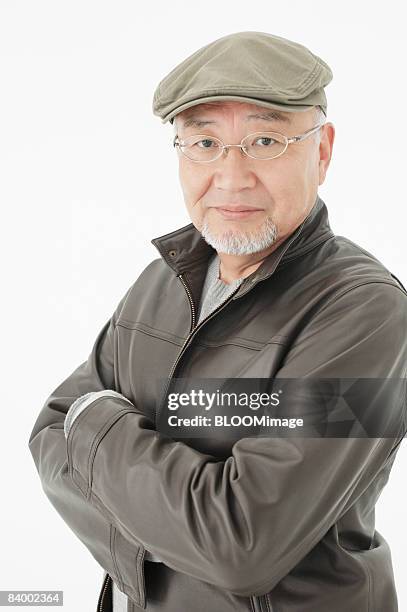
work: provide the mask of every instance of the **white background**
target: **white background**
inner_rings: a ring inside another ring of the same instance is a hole
[[[0,589],[64,589],[66,612],[94,610],[101,585],[102,569],[56,513],[43,492],[27,444],[35,420],[49,393],[88,356],[96,335],[126,291],[146,265],[159,254],[149,240],[189,223],[178,181],[176,155],[171,146],[172,128],[151,113],[152,97],[159,80],[188,55],[220,36],[243,30],[265,31],[300,42],[322,57],[331,67],[335,76],[327,88],[328,118],[337,127],[333,157],[326,181],[319,192],[328,207],[332,229],[373,253],[405,284],[407,280],[404,251],[406,195],[406,49],[404,2],[259,1],[151,2],[33,1],[3,0],[0,5],[0,181],[1,213],[3,408],[0,434],[2,558]],[[401,612],[407,611],[405,507],[405,476],[407,453],[404,442],[377,507],[377,528],[390,543]]]

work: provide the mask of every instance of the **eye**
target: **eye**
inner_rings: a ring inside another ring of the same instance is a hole
[[[256,145],[260,144],[260,146],[268,146],[272,145],[276,142],[273,138],[264,136],[261,136],[255,140],[253,144]]]
[[[210,148],[216,147],[218,146],[216,142],[210,139],[203,139],[198,141],[194,144],[198,145],[199,148]],[[202,147],[201,145],[202,143]]]

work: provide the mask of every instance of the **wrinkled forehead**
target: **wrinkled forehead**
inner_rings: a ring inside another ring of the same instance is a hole
[[[238,115],[245,119],[248,117],[264,117],[268,119],[273,119],[288,123],[292,122],[294,118],[298,113],[279,110],[251,103],[234,101],[216,101],[198,104],[182,111],[176,115],[176,120],[178,125],[182,125],[192,118],[209,118],[213,119],[220,118],[225,118],[229,115]]]

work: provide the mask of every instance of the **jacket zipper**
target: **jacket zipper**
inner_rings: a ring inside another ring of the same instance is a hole
[[[169,377],[171,379],[174,373],[180,359],[191,338],[195,335],[196,331],[202,327],[207,321],[217,314],[217,312],[223,308],[226,303],[230,301],[240,288],[240,284],[228,297],[228,298],[219,304],[217,308],[213,311],[204,319],[197,325],[195,327],[195,306],[192,297],[192,295],[182,275],[178,275],[185,288],[189,299],[191,310],[192,319],[191,322],[191,326],[189,334],[183,345],[179,354],[172,367]]]
[[[195,326],[195,306],[193,302],[192,295],[182,275],[180,273],[179,277],[186,291],[187,295],[189,299],[191,310],[191,321],[190,332],[188,333],[192,333],[191,332]]]
[[[260,609],[263,610],[263,603],[261,602],[264,602],[264,611],[267,612],[271,612],[269,602],[268,596],[266,595],[262,595],[257,597],[260,603]],[[252,596],[255,597],[257,596]]]
[[[104,598],[107,588],[108,582],[110,578],[109,574],[107,574],[104,581],[98,607],[98,612],[103,612],[103,602]]]
[[[240,288],[240,285],[236,288],[234,292],[228,296],[228,298],[221,303],[215,310],[196,326],[195,325],[195,306],[193,301],[191,292],[181,273],[178,275],[186,291],[189,300],[191,311],[191,325],[189,333],[175,361],[172,366],[168,379],[163,397],[162,407],[171,382],[171,380],[178,364],[188,345],[190,340],[192,339],[198,329],[210,319],[217,314],[217,312],[223,308],[226,303],[230,301]],[[154,420],[156,424],[156,410]]]

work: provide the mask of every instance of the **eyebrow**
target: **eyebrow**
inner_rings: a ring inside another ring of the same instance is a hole
[[[246,122],[253,119],[261,120],[269,122],[275,122],[273,121],[284,122],[290,124],[291,120],[288,116],[281,113],[277,111],[268,111],[266,112],[262,112],[250,114],[246,116],[245,120]],[[192,115],[184,121],[183,126],[184,128],[191,127],[195,127],[200,128],[210,124],[217,124],[217,122],[213,120],[202,119],[195,115]]]

